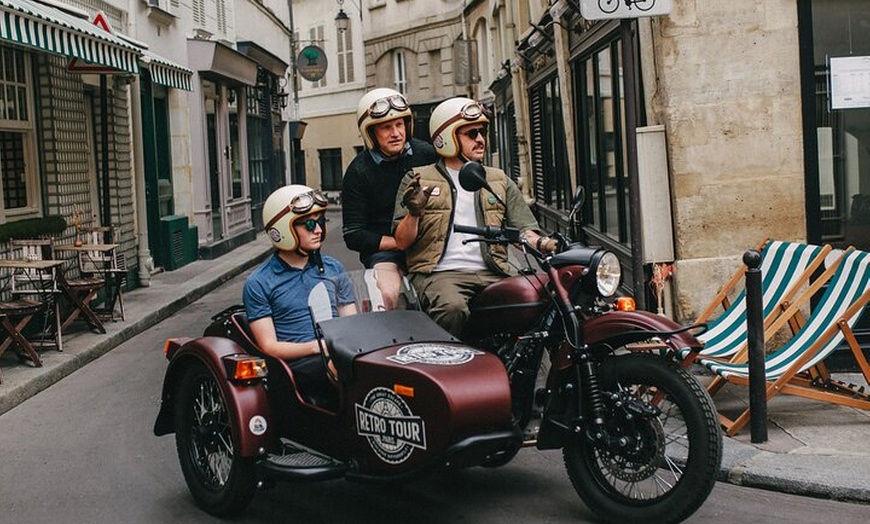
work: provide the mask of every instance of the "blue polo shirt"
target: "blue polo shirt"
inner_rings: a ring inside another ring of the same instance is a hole
[[[251,321],[270,316],[276,329],[277,340],[287,342],[306,342],[315,339],[312,321],[309,311],[308,298],[312,289],[320,283],[324,283],[330,299],[333,317],[338,316],[336,308],[354,302],[352,285],[341,263],[332,257],[321,255],[325,272],[320,274],[315,264],[310,261],[303,269],[294,268],[286,263],[275,253],[255,270],[246,280],[243,292],[243,300],[248,320]]]

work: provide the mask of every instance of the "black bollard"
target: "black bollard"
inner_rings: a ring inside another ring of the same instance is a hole
[[[748,250],[743,257],[743,261],[747,268],[745,281],[746,299],[749,385],[751,443],[762,443],[768,441],[767,420],[767,402],[764,339],[762,288],[761,284],[762,276],[759,268],[761,263],[761,254],[755,250]]]

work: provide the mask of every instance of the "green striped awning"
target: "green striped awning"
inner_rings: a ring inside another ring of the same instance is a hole
[[[156,84],[188,91],[194,91],[191,82],[193,71],[147,50],[143,50],[142,64],[149,69],[152,81]]]
[[[109,67],[131,73],[139,73],[138,57],[141,53],[138,49],[88,21],[61,10],[29,0],[0,0],[0,40],[39,49],[47,52],[80,59],[92,64]]]

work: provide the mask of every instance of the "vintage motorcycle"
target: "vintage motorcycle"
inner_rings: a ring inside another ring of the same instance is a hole
[[[520,244],[527,258],[536,260],[543,272],[526,271],[492,285],[474,299],[466,340],[458,341],[420,311],[414,292],[405,284],[400,295],[401,309],[386,310],[374,270],[354,272],[317,284],[308,302],[323,356],[335,365],[334,395],[313,394],[299,389],[289,363],[261,354],[251,336],[242,310],[236,306],[216,315],[202,337],[169,339],[166,344],[167,368],[155,435],[176,434],[177,453],[189,489],[200,508],[216,516],[242,512],[258,490],[278,480],[311,481],[339,478],[360,481],[398,480],[439,469],[505,465],[524,447],[563,450],[565,465],[575,490],[590,509],[607,521],[681,522],[701,506],[715,483],[721,460],[722,437],[713,405],[705,390],[685,371],[648,348],[700,349],[701,343],[686,328],[648,312],[615,310],[606,299],[616,293],[621,276],[615,255],[605,250],[564,243],[560,254],[546,255],[523,243],[517,231],[502,227],[473,228],[456,225],[456,230],[477,235],[480,241]],[[332,318],[330,302],[351,289],[358,314]],[[463,187],[487,187],[481,175],[473,170],[463,171]]]

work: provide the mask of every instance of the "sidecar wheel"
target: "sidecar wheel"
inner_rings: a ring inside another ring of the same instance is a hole
[[[608,396],[606,426],[611,437],[625,437],[630,444],[624,449],[594,444],[582,434],[576,434],[567,442],[563,452],[566,467],[575,490],[588,507],[609,522],[644,522],[675,523],[685,520],[702,505],[715,484],[721,463],[722,435],[714,405],[705,389],[683,369],[653,355],[635,354],[608,359],[600,365],[598,376],[603,392]]]
[[[186,483],[198,506],[212,515],[223,516],[241,513],[251,501],[256,489],[255,467],[253,459],[239,456],[237,443],[233,441],[227,403],[213,375],[202,365],[198,363],[189,367],[185,372],[180,383],[175,411],[176,441],[177,451]]]

